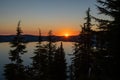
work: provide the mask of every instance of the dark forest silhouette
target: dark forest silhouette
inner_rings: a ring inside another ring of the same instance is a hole
[[[24,39],[22,35],[22,31],[20,26],[20,22],[19,20],[16,32],[17,31],[16,35],[13,40],[10,44],[11,45],[11,49],[9,55],[9,59],[11,63],[5,65],[4,68],[4,75],[6,80],[115,80],[119,79],[119,67],[118,65],[120,64],[119,59],[119,52],[120,54],[119,45],[120,41],[119,37],[120,33],[120,15],[119,17],[120,11],[120,0],[97,0],[98,4],[97,7],[100,13],[108,16],[111,17],[111,20],[107,20],[101,19],[94,17],[90,14],[90,7],[86,12],[86,16],[85,18],[86,22],[81,27],[81,31],[79,35],[78,34],[79,39],[75,42],[73,51],[74,51],[72,60],[72,64],[70,66],[70,76],[67,75],[67,65],[65,57],[65,54],[62,42],[61,42],[59,47],[57,47],[54,41],[54,37],[51,30],[48,33],[48,40],[46,44],[42,43],[41,31],[39,28],[39,36],[38,41],[35,47],[37,48],[33,51],[34,56],[30,58],[33,62],[31,64],[27,66],[23,65],[22,55],[28,51],[24,50],[26,49],[26,41],[24,41]],[[91,22],[92,19],[98,22],[98,25],[99,31],[93,31],[92,28],[93,24]]]

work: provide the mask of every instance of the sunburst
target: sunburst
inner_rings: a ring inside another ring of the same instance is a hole
[[[69,34],[67,33],[63,35],[66,37],[69,37]]]

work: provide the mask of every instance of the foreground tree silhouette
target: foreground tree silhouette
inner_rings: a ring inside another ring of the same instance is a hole
[[[73,71],[72,69],[73,72],[73,80],[88,80],[90,78],[91,64],[92,64],[91,61],[91,54],[92,56],[91,49],[91,45],[92,47],[91,42],[91,20],[90,13],[90,9],[89,7],[86,13],[87,17],[84,19],[86,19],[86,23],[84,23],[84,27],[83,25],[82,30],[79,36],[78,42],[75,43],[74,54],[73,52],[74,56],[73,61],[73,66],[72,64],[73,68],[72,67]]]
[[[119,78],[118,72],[119,70],[119,66],[118,68],[119,63],[119,59],[120,55],[119,57],[120,49],[119,51],[120,40],[118,36],[120,35],[120,26],[119,28],[120,24],[120,15],[119,17],[120,11],[120,4],[119,6],[120,0],[97,0],[98,4],[99,2],[101,6],[97,6],[99,11],[100,11],[100,13],[108,16],[112,19],[110,20],[106,20],[98,19],[96,20],[100,22],[100,24],[103,23],[106,25],[101,28],[106,31],[103,31],[99,32],[99,35],[102,35],[107,37],[104,37],[104,39],[101,37],[101,39],[99,38],[99,41],[106,43],[107,43],[107,45],[101,44],[101,48],[98,53],[101,53],[102,57],[101,60],[105,60],[101,62],[101,71],[102,69],[101,73],[104,77],[105,75],[107,79],[110,80],[114,80],[118,78]],[[104,29],[105,27],[106,29],[106,30]],[[100,37],[100,36],[97,36],[99,37]]]
[[[49,31],[48,36],[48,41],[47,43],[43,45],[41,42],[42,40],[41,36],[41,32],[39,30],[39,43],[38,41],[34,54],[36,55],[32,57],[33,63],[32,62],[32,67],[28,69],[28,75],[31,76],[32,80],[65,80],[66,78],[66,70],[65,55],[64,50],[62,44],[61,42],[61,46],[58,48],[56,48],[56,46],[53,42],[53,38],[54,38],[52,34],[52,31]]]
[[[64,51],[62,41],[60,47],[58,47],[58,49],[56,51],[54,59],[54,71],[55,79],[53,80],[66,80],[66,65],[65,52]]]
[[[18,23],[17,29],[17,33],[12,42],[11,43],[12,50],[11,48],[9,55],[10,57],[8,58],[12,61],[11,62],[10,64],[6,64],[5,67],[4,74],[6,79],[9,80],[25,80],[26,78],[25,73],[25,69],[23,63],[22,65],[23,60],[21,58],[21,54],[22,56],[25,52],[26,53],[24,40],[22,35],[22,31],[20,27],[20,20]]]
[[[33,80],[46,80],[47,76],[47,53],[46,49],[42,43],[41,44],[42,39],[41,35],[41,31],[39,29],[39,38],[36,48],[34,52],[35,55],[32,57],[33,63],[32,62],[32,67],[29,74],[32,74],[29,76],[31,76]]]
[[[50,80],[54,80],[54,59],[56,51],[56,44],[52,41],[54,41],[53,38],[54,38],[51,30],[48,32],[48,41],[46,45],[44,45],[47,52],[46,55],[47,53],[47,79]]]

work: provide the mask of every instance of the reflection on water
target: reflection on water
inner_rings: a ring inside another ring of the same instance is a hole
[[[0,43],[0,80],[4,80],[4,78],[2,74],[3,74],[3,72],[5,64],[11,63],[10,62],[8,58],[10,56],[8,54],[10,50],[10,46],[8,42],[4,42],[6,43]],[[36,43],[37,42],[31,42],[26,45],[27,49],[25,50],[29,51],[23,55],[22,56],[23,62],[24,60],[24,65],[30,65],[32,61],[30,58],[31,57],[33,57],[33,53],[35,49]],[[72,57],[67,54],[72,54],[72,49],[73,43],[71,42],[63,42],[63,47],[65,51],[66,55],[65,54],[66,58],[67,66],[69,66],[71,62],[70,57]],[[12,64],[8,64],[12,67],[16,67],[16,65]],[[56,42],[56,45],[59,46],[60,46],[60,42]],[[46,42],[42,42],[45,44],[46,44]]]

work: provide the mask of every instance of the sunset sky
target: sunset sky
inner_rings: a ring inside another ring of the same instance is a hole
[[[51,30],[52,30],[54,35],[59,35],[61,36],[65,34],[74,35],[78,34],[80,30],[80,23],[81,25],[84,21],[84,17],[87,15],[85,13],[89,6],[91,9],[91,14],[96,16],[97,12],[98,13],[95,5],[96,3],[97,5],[96,0],[0,0],[0,35],[15,34],[16,32],[16,27],[19,20],[21,20],[21,27],[24,33],[24,34],[28,34],[37,35],[38,33],[38,28],[40,28],[42,32],[43,35],[46,35],[50,29]]]

